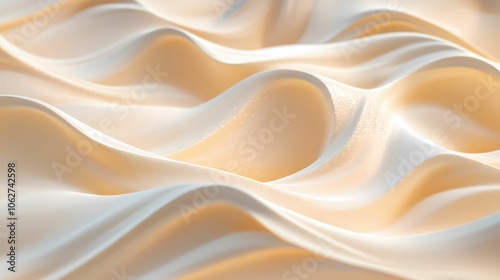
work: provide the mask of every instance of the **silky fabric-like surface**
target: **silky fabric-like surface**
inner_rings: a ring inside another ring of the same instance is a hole
[[[7,271],[8,227],[1,226],[2,279],[436,279],[500,280],[500,36],[500,1],[319,0],[309,1],[206,0],[170,1],[143,0],[21,1],[7,0],[0,3],[0,180],[0,211],[7,222],[7,164],[15,161],[17,178],[16,272]]]

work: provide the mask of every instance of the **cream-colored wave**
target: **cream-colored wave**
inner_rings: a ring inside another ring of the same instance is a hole
[[[17,249],[16,272],[7,271],[7,227],[1,226],[2,279],[483,279],[500,279],[500,245],[500,42],[497,35],[500,24],[500,6],[494,1],[408,1],[328,0],[306,1],[194,0],[182,1],[126,0],[50,1],[28,0],[0,2],[0,165],[17,162]],[[2,186],[0,209],[7,209],[7,190]],[[7,168],[0,172],[0,182],[7,182]]]

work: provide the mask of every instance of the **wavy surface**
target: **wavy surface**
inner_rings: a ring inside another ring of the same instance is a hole
[[[464,279],[500,279],[500,245],[500,51],[497,31],[500,25],[500,5],[493,1],[327,1],[247,1],[243,0],[177,1],[130,0],[46,1],[29,0],[0,2],[0,165],[15,160],[18,174],[17,271],[0,270],[0,279]],[[2,256],[8,254],[6,227],[2,227]],[[1,191],[1,209],[7,209],[7,192]],[[6,173],[2,171],[0,181],[7,182]]]

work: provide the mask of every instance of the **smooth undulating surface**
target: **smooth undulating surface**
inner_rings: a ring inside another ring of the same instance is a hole
[[[269,0],[1,0],[0,7],[0,239],[1,262],[0,279],[285,279],[350,279],[500,280],[500,1],[490,0]]]

